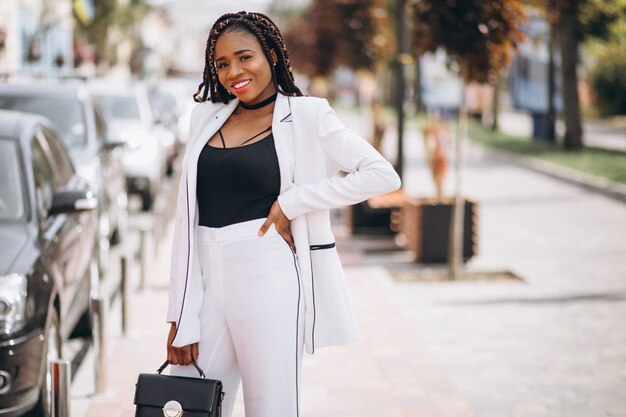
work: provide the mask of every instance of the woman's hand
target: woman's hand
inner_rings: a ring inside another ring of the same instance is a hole
[[[179,348],[172,346],[172,342],[176,333],[176,323],[171,323],[170,329],[167,342],[167,361],[173,365],[191,365],[192,359],[197,362],[198,356],[198,343],[195,343]]]
[[[289,245],[295,253],[295,246],[290,228],[290,221],[283,212],[279,204],[278,200],[276,200],[271,207],[271,208],[266,220],[259,230],[259,236],[263,236],[273,222],[277,231]]]

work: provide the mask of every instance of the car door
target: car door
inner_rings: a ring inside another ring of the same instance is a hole
[[[84,243],[83,232],[85,228],[82,223],[81,214],[67,214],[47,215],[51,207],[54,193],[61,190],[80,186],[71,165],[59,165],[53,153],[58,152],[59,142],[49,138],[53,134],[43,127],[38,129],[31,142],[31,149],[35,187],[35,192],[38,215],[40,224],[42,251],[46,259],[58,273],[59,278],[57,282],[61,296],[61,331],[64,337],[68,337],[69,333],[80,317],[88,298],[84,301],[78,296],[81,292],[83,261],[81,255],[81,247]]]

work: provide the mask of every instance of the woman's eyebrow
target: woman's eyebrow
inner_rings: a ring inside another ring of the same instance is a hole
[[[255,53],[255,51],[248,49],[243,49],[234,52],[234,55],[239,55],[245,52],[250,52]],[[219,57],[214,60],[217,61],[227,59],[223,56]]]

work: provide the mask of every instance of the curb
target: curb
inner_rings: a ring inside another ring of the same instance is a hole
[[[530,156],[515,154],[511,152],[493,148],[489,146],[474,142],[468,141],[472,148],[479,149],[490,158],[510,163],[545,175],[582,188],[592,192],[598,193],[621,202],[626,203],[626,185],[597,176],[542,160],[538,158]]]

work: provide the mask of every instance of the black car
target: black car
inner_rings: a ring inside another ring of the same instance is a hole
[[[62,355],[62,342],[75,335],[87,335],[91,333],[90,297],[92,289],[98,282],[98,250],[99,228],[96,209],[97,202],[85,179],[77,175],[65,149],[47,119],[23,113],[0,111],[0,416],[12,417],[28,413],[34,416],[50,416],[51,380],[49,361]]]
[[[127,195],[124,172],[121,163],[122,150],[117,147],[122,142],[114,143],[107,140],[107,126],[101,108],[87,88],[84,82],[40,80],[29,84],[23,83],[0,85],[0,109],[26,112],[38,114],[52,121],[60,133],[60,137],[69,151],[69,155],[79,174],[85,178],[96,196],[99,206],[101,242],[100,247],[101,253],[100,266],[103,271],[108,262],[108,250],[110,242],[116,243],[126,226]]]

